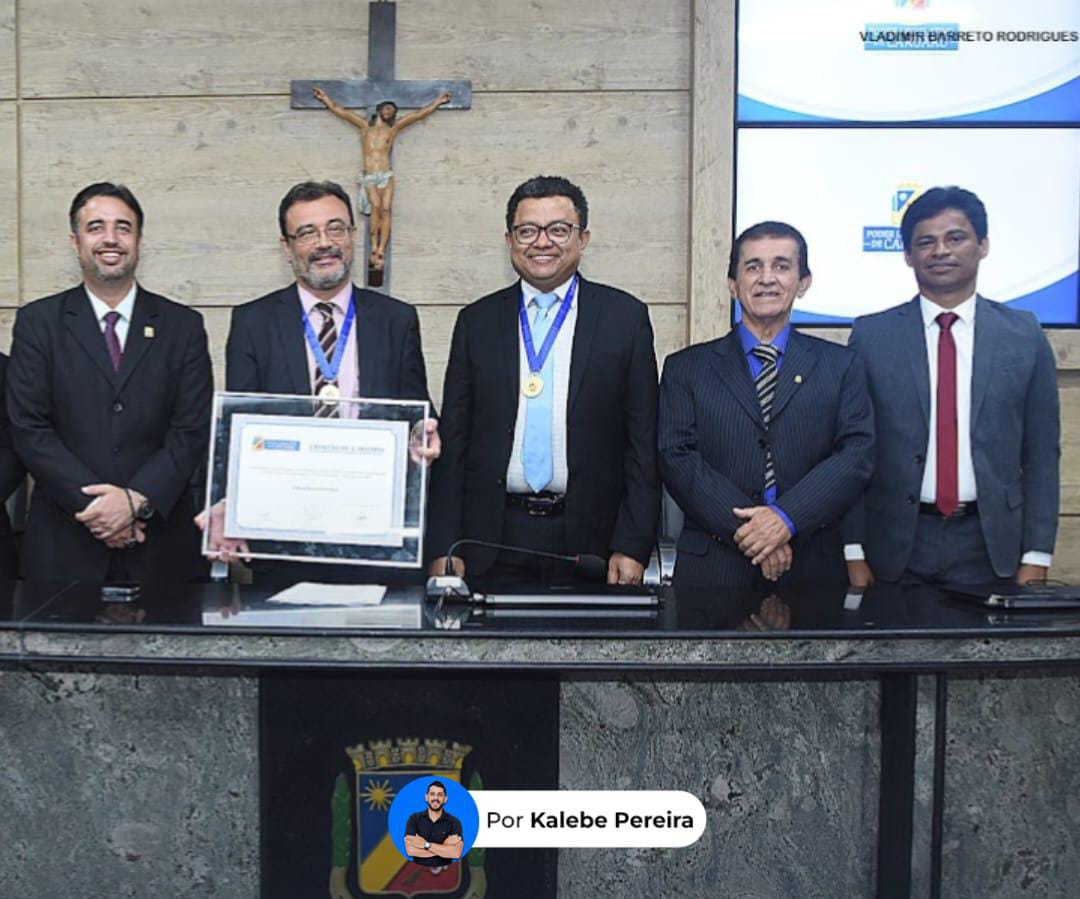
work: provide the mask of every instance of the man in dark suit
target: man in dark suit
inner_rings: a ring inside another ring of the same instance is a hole
[[[900,224],[906,261],[915,273],[920,295],[898,307],[856,319],[849,342],[867,368],[877,430],[875,470],[864,497],[848,519],[845,550],[852,584],[865,585],[875,580],[922,584],[1044,580],[1050,564],[1058,524],[1060,435],[1055,363],[1051,348],[1034,315],[983,299],[976,291],[978,266],[989,250],[986,209],[975,194],[957,187],[937,187],[927,191],[910,205]]]
[[[593,554],[608,559],[607,578],[610,583],[640,583],[655,540],[660,495],[655,452],[657,378],[651,325],[645,304],[620,290],[587,281],[577,271],[589,239],[587,202],[580,189],[562,177],[541,176],[519,185],[508,202],[505,237],[512,265],[522,280],[466,306],[456,320],[445,381],[441,426],[444,443],[443,458],[433,467],[427,549],[434,559],[429,571],[443,573],[452,543],[467,538],[559,554]],[[468,545],[451,562],[457,572],[551,581],[569,575],[567,566],[537,564],[531,557]]]
[[[135,280],[143,227],[142,208],[127,188],[102,181],[81,190],[70,207],[71,240],[85,280],[82,285],[23,306],[15,321],[7,395],[15,448],[35,481],[22,555],[22,571],[26,578],[42,580],[186,580],[206,574],[191,517],[196,507],[194,484],[206,460],[212,385],[211,365],[201,316],[193,310],[144,290]]]
[[[313,395],[320,380],[318,366],[305,337],[304,317],[310,320],[317,335],[323,329],[327,305],[336,337],[345,336],[346,348],[336,382],[338,396],[428,401],[429,397],[417,312],[411,305],[373,291],[355,287],[350,279],[354,255],[355,225],[351,204],[341,185],[331,182],[304,182],[291,188],[278,206],[282,251],[298,279],[289,286],[234,308],[227,345],[226,378],[228,391]],[[355,309],[348,334],[344,330],[350,302]]]
[[[667,359],[661,385],[659,439],[661,473],[668,490],[684,512],[685,524],[678,541],[675,586],[762,587],[765,580],[792,583],[843,583],[846,576],[839,524],[844,513],[858,496],[870,475],[873,449],[872,414],[862,367],[849,349],[795,332],[789,323],[793,302],[811,287],[806,241],[799,231],[785,223],[765,222],[745,230],[733,243],[728,272],[729,291],[740,303],[743,319],[726,337],[685,349]]]
[[[297,279],[287,287],[234,308],[226,351],[226,379],[228,391],[312,396],[328,391],[330,396],[430,401],[417,314],[413,306],[382,294],[354,286],[350,280],[355,248],[355,222],[351,203],[343,188],[334,182],[305,182],[293,186],[281,201],[278,212],[281,248]],[[255,563],[257,581],[279,585],[302,579],[334,581],[386,580],[387,569],[376,571],[348,565],[295,566],[278,563]],[[427,447],[419,447],[419,432],[414,432],[414,457],[429,461],[437,457],[441,446],[435,419],[428,419],[423,426],[427,433]],[[221,541],[226,559],[246,548],[240,541]],[[314,339],[324,351],[319,361],[311,344]],[[340,414],[349,415],[352,407],[342,403]],[[332,368],[335,355],[340,355],[339,368]]]

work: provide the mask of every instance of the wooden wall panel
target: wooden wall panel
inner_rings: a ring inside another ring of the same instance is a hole
[[[163,3],[141,0],[112,0],[108,3],[72,3],[67,0],[36,0],[21,9],[22,84],[26,97],[91,97],[249,94],[288,94],[290,79],[349,78],[366,76],[368,4],[351,0],[314,0],[305,4],[282,0],[232,0],[226,3],[191,0]],[[400,0],[397,10],[397,74],[404,78],[469,78],[477,90],[526,91],[687,89],[689,73],[690,2],[660,3],[644,0],[584,4],[578,0],[471,0],[465,4],[433,0]]]
[[[734,184],[734,102],[733,77],[735,61],[735,0],[697,0],[694,5],[691,189],[690,206],[692,224],[690,234],[689,341],[700,342],[724,335],[730,328],[730,298],[726,280],[726,260],[730,250]]]
[[[18,249],[19,221],[18,216],[17,133],[17,111],[15,102],[0,102],[0,306],[15,306],[18,302],[18,284],[19,272]]]
[[[1065,581],[1072,584],[1080,584],[1080,516],[1074,515],[1063,515],[1060,520],[1056,546],[1050,576],[1055,579]]]
[[[1080,381],[1073,373],[1059,374],[1059,394],[1061,414],[1061,447],[1062,451],[1060,472],[1061,480],[1061,512],[1069,514],[1080,514]]]
[[[0,0],[0,99],[10,99],[16,97],[15,8],[15,0]]]
[[[22,137],[23,153],[24,301],[53,291],[79,278],[67,243],[66,210],[78,188],[105,177],[129,184],[148,215],[140,277],[148,287],[195,305],[233,305],[292,280],[278,249],[277,203],[291,184],[308,177],[336,179],[353,190],[360,160],[357,139],[352,128],[326,112],[290,110],[282,99],[223,99],[40,101],[24,104]],[[687,119],[684,94],[563,94],[556,98],[507,94],[478,97],[474,111],[439,114],[401,137],[395,163],[400,181],[395,195],[394,293],[413,302],[460,304],[502,286],[513,278],[503,241],[505,202],[516,183],[540,171],[562,171],[580,181],[593,206],[594,242],[587,253],[586,272],[654,302],[683,302],[685,297]]]

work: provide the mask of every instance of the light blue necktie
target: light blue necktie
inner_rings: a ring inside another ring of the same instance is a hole
[[[543,491],[553,479],[552,438],[552,428],[554,381],[554,346],[544,362],[541,372],[543,388],[538,396],[526,399],[526,412],[522,456],[525,479],[535,494]],[[559,300],[555,293],[537,294],[535,301],[537,308],[531,326],[533,341],[536,346],[541,345],[555,317],[551,314],[552,306]]]

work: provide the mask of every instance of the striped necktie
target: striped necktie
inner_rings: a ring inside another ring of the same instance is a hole
[[[318,336],[318,341],[325,357],[328,361],[333,359],[337,345],[337,332],[334,316],[334,304],[327,302],[318,302],[314,307],[323,317]],[[317,417],[335,418],[340,417],[340,404],[336,402],[324,402],[317,404],[315,413]],[[321,389],[328,383],[317,362],[314,374],[314,393],[317,397]]]
[[[772,409],[776,391],[777,379],[777,362],[779,355],[777,348],[770,344],[758,344],[750,351],[763,364],[755,379],[755,388],[761,408],[763,421],[767,430],[770,425]],[[776,485],[776,479],[771,446],[767,444],[765,462],[765,492]]]

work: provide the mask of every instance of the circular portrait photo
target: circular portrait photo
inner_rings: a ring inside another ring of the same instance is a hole
[[[425,776],[411,781],[400,789],[389,810],[388,832],[397,850],[414,864],[437,876],[464,858],[475,841],[479,827],[479,814],[475,803],[467,790],[455,781],[445,777]]]

